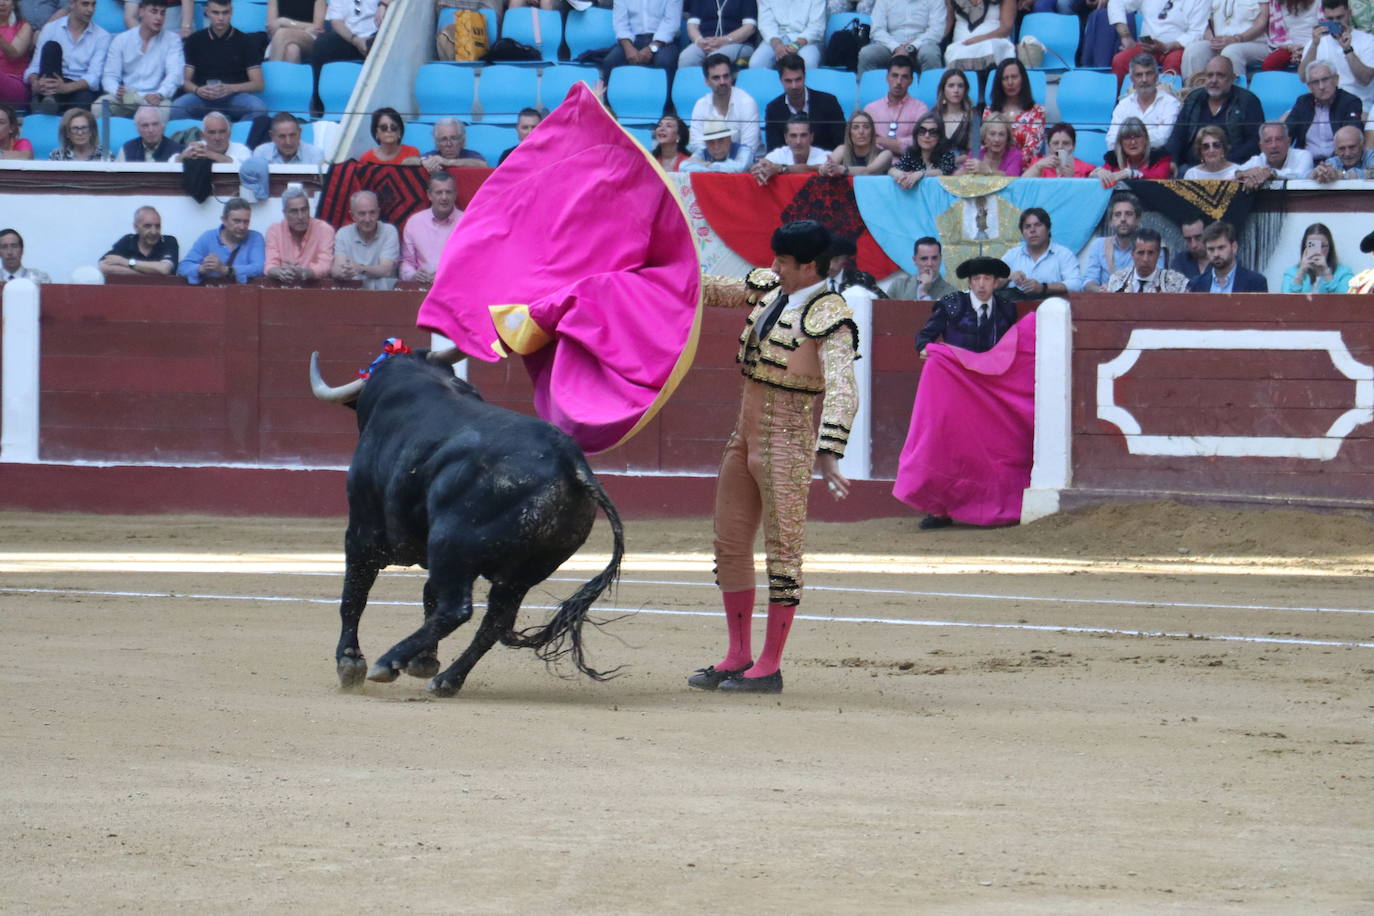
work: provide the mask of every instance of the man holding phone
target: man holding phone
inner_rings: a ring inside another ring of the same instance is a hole
[[[1306,81],[1308,66],[1318,61],[1330,65],[1336,74],[1340,88],[1359,97],[1365,109],[1374,106],[1374,37],[1367,32],[1353,28],[1349,0],[1322,0],[1322,18],[1313,30],[1311,39],[1305,51],[1298,70],[1301,77]]]

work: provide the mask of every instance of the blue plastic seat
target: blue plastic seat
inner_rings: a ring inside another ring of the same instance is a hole
[[[198,131],[202,128],[202,120],[188,118],[184,119],[169,120],[164,127],[164,132],[167,137],[172,138],[176,134],[185,130],[194,129]]]
[[[246,145],[253,127],[252,120],[245,119],[231,124],[230,135],[231,141],[240,143]]]
[[[484,123],[514,125],[519,111],[525,107],[537,107],[539,72],[531,68],[507,65],[489,65],[481,68],[477,88],[482,117]]]
[[[92,19],[94,23],[112,35],[118,34],[127,30],[124,18],[124,0],[98,0]]]
[[[267,3],[256,0],[235,0],[232,8],[231,23],[238,30],[246,33],[265,32],[267,25]]]
[[[555,10],[545,10],[534,7],[523,7],[506,11],[501,26],[501,36],[535,48],[541,52],[541,61],[557,61],[559,48],[563,40],[560,14]],[[534,27],[537,20],[540,34],[537,40]]]
[[[495,167],[498,163],[502,152],[516,144],[517,135],[513,128],[489,124],[472,124],[467,127],[466,138],[467,147],[481,153],[491,167]]]
[[[700,68],[684,68],[674,78],[671,94],[673,105],[679,116],[684,119],[689,119],[697,101],[711,91],[702,78]]]
[[[855,74],[849,71],[830,69],[809,70],[806,75],[806,82],[809,88],[829,93],[835,96],[846,115],[854,109],[857,89]],[[776,90],[774,95],[781,93],[781,85],[775,77]],[[886,87],[884,82],[884,93]]]
[[[858,107],[862,108],[872,102],[884,97],[887,92],[886,69],[872,69],[865,72],[858,80]]]
[[[1021,22],[1020,37],[1032,36],[1038,39],[1047,49],[1041,70],[1059,71],[1074,69],[1076,56],[1079,45],[1081,27],[1077,16],[1046,12],[1027,14]]]
[[[261,97],[270,112],[274,114],[281,111],[287,111],[300,116],[307,115],[313,89],[312,85],[313,79],[310,65],[305,63],[292,63],[280,61],[264,61],[262,65],[264,88]]]
[[[746,68],[739,71],[736,78],[736,87],[748,93],[757,102],[761,115],[768,102],[783,93],[778,73],[774,70],[761,68]]]
[[[104,145],[110,152],[112,156],[117,156],[121,147],[129,141],[138,137],[137,129],[132,119],[121,117],[110,117],[108,132]]]
[[[651,152],[656,144],[653,136],[654,132],[652,128],[637,127],[621,125],[645,150]]]
[[[667,73],[662,69],[639,66],[621,66],[611,71],[608,87],[608,101],[621,123],[644,124],[657,122],[662,115],[667,99]]]
[[[1254,75],[1249,86],[1250,91],[1256,95],[1261,103],[1265,118],[1269,120],[1276,120],[1292,107],[1297,98],[1306,92],[1307,88],[1297,73],[1286,71],[1264,71]]]
[[[1078,130],[1105,130],[1110,121],[1115,106],[1117,85],[1115,75],[1110,72],[1076,70],[1066,72],[1061,78],[1058,88],[1059,120],[1071,124]]]
[[[335,61],[324,64],[321,69],[318,89],[326,117],[337,118],[347,111],[347,106],[362,69],[362,63],[358,61]]]
[[[1081,160],[1095,166],[1102,166],[1107,148],[1105,137],[1105,132],[1093,130],[1076,131],[1077,141],[1074,155]]]
[[[453,116],[466,120],[470,119],[473,106],[475,78],[473,69],[448,63],[429,63],[421,66],[417,71],[415,86],[415,98],[419,114],[430,117]],[[321,93],[323,96],[323,78]]]
[[[611,10],[592,7],[585,10],[569,12],[564,28],[564,38],[569,50],[570,57],[574,62],[582,52],[612,47],[616,42]]]
[[[828,18],[824,33],[824,40],[827,45],[831,36],[836,32],[848,27],[849,23],[856,20],[862,23],[871,25],[872,17],[868,14],[853,12],[832,13]]]
[[[561,104],[574,83],[583,82],[591,89],[601,77],[596,67],[571,64],[561,64],[549,67],[541,71],[540,89],[540,105],[546,112]]]
[[[61,120],[60,116],[36,113],[27,115],[22,119],[21,136],[31,142],[36,160],[47,160],[51,152],[58,147],[58,128]]]

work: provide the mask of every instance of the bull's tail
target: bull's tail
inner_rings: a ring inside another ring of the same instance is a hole
[[[569,655],[576,669],[595,680],[604,681],[614,677],[619,667],[604,672],[593,669],[587,663],[582,631],[592,605],[617,580],[624,551],[623,526],[616,508],[584,461],[575,476],[604,512],[613,530],[613,549],[610,561],[606,568],[579,588],[575,593],[560,604],[552,620],[547,624],[509,633],[501,641],[508,646],[533,648],[539,658],[551,665]],[[592,620],[594,627],[599,622]]]

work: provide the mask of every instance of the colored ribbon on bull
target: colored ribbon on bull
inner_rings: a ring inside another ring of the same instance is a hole
[[[408,354],[412,351],[401,338],[392,337],[385,340],[382,352],[364,369],[358,371],[358,378],[368,379],[376,368],[386,359],[395,354]]]

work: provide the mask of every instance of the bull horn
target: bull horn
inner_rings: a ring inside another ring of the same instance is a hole
[[[431,363],[451,366],[466,358],[467,354],[455,346],[442,350],[431,351],[428,355],[428,359]]]
[[[343,386],[333,387],[324,382],[318,367],[319,352],[312,352],[310,363],[311,388],[315,396],[321,400],[334,403],[348,403],[357,399],[365,384],[365,379],[356,379]]]

